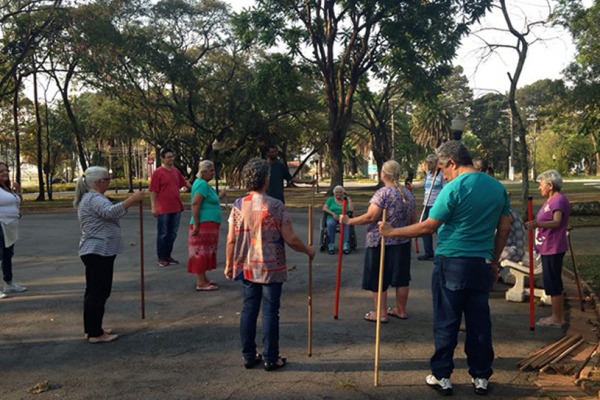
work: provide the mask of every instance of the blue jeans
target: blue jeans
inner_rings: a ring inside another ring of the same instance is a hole
[[[490,263],[486,264],[484,258],[472,257],[452,257],[436,256],[432,273],[432,287],[433,301],[435,354],[430,358],[430,366],[433,374],[437,379],[450,378],[454,368],[453,356],[457,343],[459,330],[463,313],[465,317],[466,330],[465,351],[469,368],[469,373],[472,377],[489,379],[493,372],[491,368],[494,356],[492,344],[490,311],[488,302],[490,289],[493,281]]]
[[[326,220],[328,238],[330,244],[335,244],[336,229],[339,225],[339,222],[335,220],[329,215]],[[350,234],[349,225],[344,225],[344,244],[348,243],[349,236]]]
[[[12,258],[14,254],[14,244],[9,247],[5,247],[5,242],[3,229],[0,226],[0,252],[3,276],[3,280],[8,283],[12,281],[13,277],[12,268]]]
[[[181,212],[174,212],[176,213],[160,214],[157,218],[157,253],[158,259],[166,259],[170,258],[179,227],[180,224]]]
[[[240,321],[240,332],[243,356],[246,363],[254,361],[256,354],[256,334],[258,313],[262,305],[263,358],[265,362],[274,363],[278,360],[279,354],[279,317],[280,299],[282,291],[282,283],[274,283],[264,284],[256,283],[243,279],[243,306]]]
[[[434,255],[433,242],[433,236],[434,235],[431,234],[427,235],[423,235],[422,237],[423,243],[424,255],[431,257],[435,256]],[[427,206],[424,211],[422,220],[424,221],[428,218],[430,210],[432,207],[431,206]]]

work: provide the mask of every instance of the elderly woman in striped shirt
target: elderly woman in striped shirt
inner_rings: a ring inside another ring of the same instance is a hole
[[[86,286],[84,298],[84,329],[90,343],[101,343],[114,341],[119,337],[110,330],[103,330],[102,323],[106,301],[110,295],[112,286],[114,263],[117,253],[122,252],[123,248],[121,231],[119,219],[125,215],[129,207],[143,200],[145,192],[138,192],[133,194],[124,201],[113,205],[104,194],[109,186],[111,178],[107,169],[99,166],[92,166],[78,179],[74,204],[78,212],[78,218],[82,234],[79,246],[79,254],[86,268]]]

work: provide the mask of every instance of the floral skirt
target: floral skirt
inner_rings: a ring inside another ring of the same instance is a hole
[[[217,265],[217,256],[219,233],[219,223],[208,221],[199,223],[198,235],[192,235],[193,225],[189,225],[188,244],[189,252],[187,266],[187,271],[194,274],[203,273],[210,270],[216,269]]]

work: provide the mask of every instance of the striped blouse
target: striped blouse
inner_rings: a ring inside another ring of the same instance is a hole
[[[125,215],[127,211],[123,203],[113,204],[101,193],[93,192],[89,192],[84,194],[78,207],[78,217],[82,234],[79,246],[79,256],[90,254],[94,254],[104,256],[112,256],[123,251],[122,237],[119,219]]]

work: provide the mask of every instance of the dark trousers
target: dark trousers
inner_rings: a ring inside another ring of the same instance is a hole
[[[180,223],[181,212],[174,212],[176,213],[162,214],[157,217],[157,255],[158,259],[167,259],[171,258],[171,255],[176,238]]]
[[[86,286],[84,298],[84,310],[83,314],[84,322],[84,331],[91,337],[98,337],[103,335],[102,322],[105,310],[106,301],[110,297],[113,279],[114,263],[116,255],[110,256],[103,256],[92,254],[80,256],[86,268]]]
[[[474,378],[482,378],[489,379],[493,372],[492,365],[494,354],[492,342],[490,309],[488,302],[492,279],[491,265],[486,263],[484,259],[475,257],[448,257],[436,256],[432,273],[432,284],[435,352],[430,361],[432,373],[437,379],[450,378],[454,368],[453,356],[457,343],[462,316],[464,313],[466,329],[465,351],[469,368],[469,374]]]
[[[429,257],[433,257],[434,255],[433,242],[433,236],[434,235],[431,234],[427,235],[423,235],[422,237],[423,243],[424,255],[428,256]],[[428,218],[430,210],[433,206],[426,206],[424,211],[422,220],[424,221]]]
[[[271,283],[265,284],[255,283],[247,280],[243,280],[243,304],[240,321],[240,331],[243,357],[245,361],[249,363],[253,361],[256,355],[256,342],[257,318],[262,305],[262,322],[263,344],[264,351],[263,356],[265,361],[271,363],[277,362],[279,355],[279,315],[280,301],[282,290],[282,283]]]
[[[3,230],[0,226],[0,242],[1,260],[3,276],[3,280],[8,283],[12,281],[13,277],[12,268],[12,258],[14,254],[14,244],[8,247],[5,247],[5,243]]]

